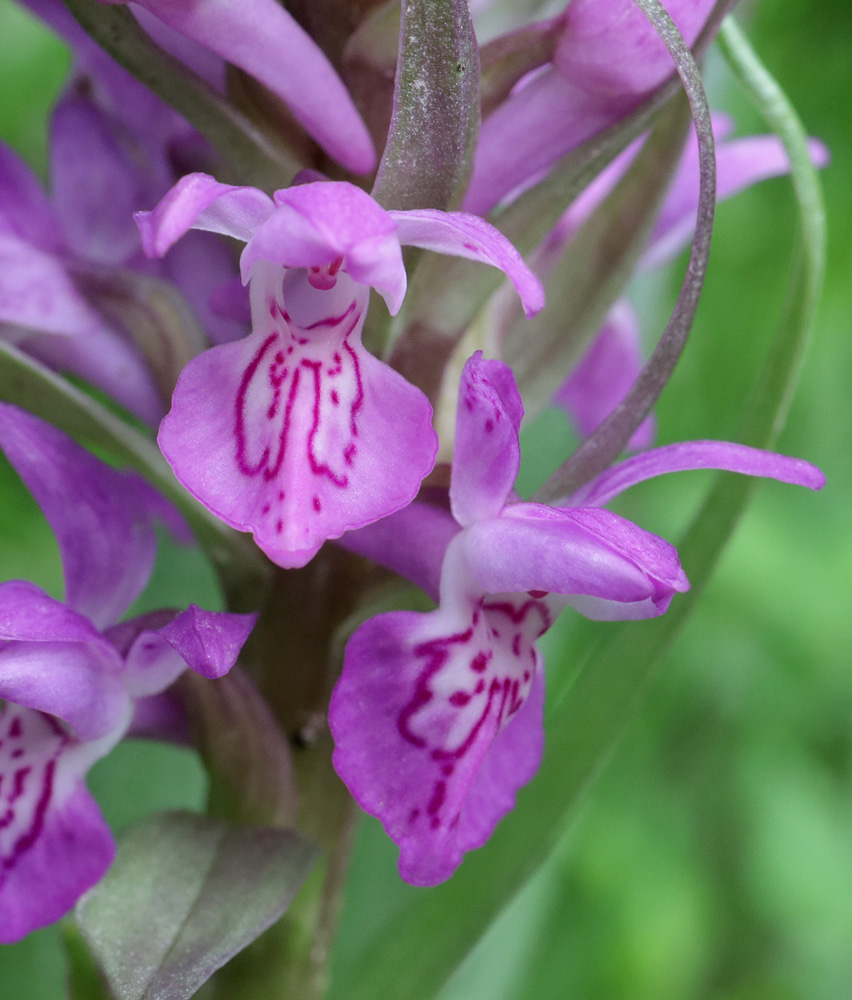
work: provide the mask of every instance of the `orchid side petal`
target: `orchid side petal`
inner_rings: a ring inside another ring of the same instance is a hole
[[[255,188],[221,184],[208,174],[194,173],[182,177],[151,212],[138,212],[134,217],[139,227],[144,251],[149,257],[162,257],[180,237],[193,228],[224,234],[245,242],[274,209],[273,201],[263,192]]]
[[[257,619],[257,614],[240,614],[206,611],[193,604],[159,631],[160,636],[179,653],[186,665],[203,676],[211,679],[221,677],[232,668]]]
[[[488,593],[550,592],[572,598],[578,594],[604,601],[616,611],[620,605],[626,618],[632,618],[639,607],[654,615],[653,608],[676,591],[688,588],[675,551],[667,542],[608,511],[580,508],[559,509],[524,503],[506,507],[501,517],[477,523],[466,530],[461,541],[465,568],[479,587]]]
[[[501,232],[477,216],[460,212],[447,212],[425,210],[393,211],[388,213],[397,223],[399,240],[402,245],[411,245],[488,264],[502,270],[513,284],[520,298],[527,316],[533,315],[544,306],[544,291],[540,281],[527,266],[516,249]]]
[[[519,430],[524,410],[511,369],[500,361],[484,361],[480,351],[465,363],[459,391],[450,496],[452,512],[459,524],[465,526],[481,519],[497,516],[511,494],[520,466]]]
[[[82,785],[81,777],[91,762],[91,747],[81,755],[68,734],[51,717],[8,703],[0,706],[0,943],[11,943],[65,915],[79,897],[105,873],[114,855],[113,838],[94,800]]]
[[[632,457],[609,469],[583,487],[571,498],[571,502],[588,506],[601,506],[627,489],[645,480],[672,472],[706,469],[720,470],[773,479],[818,490],[825,485],[825,476],[819,469],[807,461],[739,444],[713,441],[692,441],[672,444],[654,449]]]

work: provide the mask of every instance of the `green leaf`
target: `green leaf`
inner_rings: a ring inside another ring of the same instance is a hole
[[[77,926],[71,918],[67,918],[61,925],[63,946],[68,965],[67,987],[69,1000],[114,1000],[99,968]]]
[[[392,995],[403,1000],[426,1000],[435,996],[468,951],[556,845],[583,794],[605,764],[634,714],[650,681],[694,607],[756,484],[750,478],[721,474],[710,491],[678,549],[693,586],[687,594],[678,596],[665,616],[652,621],[613,625],[570,678],[559,678],[549,689],[546,716],[547,742],[541,770],[532,783],[519,793],[516,811],[504,819],[487,845],[469,856],[451,881],[434,889],[412,893],[374,937],[373,943],[341,970],[331,1000],[363,1000]],[[825,230],[819,179],[807,153],[805,132],[780,89],[759,63],[736,27],[727,22],[724,31],[725,52],[741,80],[746,81],[755,104],[782,138],[790,156],[804,234],[801,265],[795,270],[790,291],[791,308],[777,333],[769,359],[746,408],[748,420],[744,435],[754,446],[772,446],[796,382],[822,284],[825,255]]]
[[[232,610],[249,610],[257,606],[257,595],[269,569],[259,551],[246,536],[235,532],[195,500],[179,483],[154,442],[85,392],[13,346],[0,340],[0,399],[17,405],[54,424],[85,445],[101,449],[118,462],[129,465],[146,478],[181,510],[200,543],[217,567],[227,590],[237,597]]]
[[[385,208],[403,210],[419,208],[447,209],[463,192],[471,170],[479,129],[479,54],[466,0],[403,0],[393,113],[388,137],[372,194]]]
[[[318,851],[311,843],[294,832],[277,829],[234,826],[213,818],[184,812],[161,813],[132,828],[120,844],[116,860],[105,878],[80,900],[76,913],[84,936],[118,1000],[187,1000],[217,970],[275,922],[288,908],[317,859]]]
[[[262,131],[202,79],[153,43],[125,7],[107,6],[97,0],[63,0],[76,20],[117,62],[179,112],[215,146],[230,165],[233,180],[271,190],[285,186],[303,165],[284,146]]]

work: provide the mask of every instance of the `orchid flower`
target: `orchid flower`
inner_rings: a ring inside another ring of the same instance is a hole
[[[563,16],[563,29],[551,65],[521,81],[513,94],[483,122],[473,174],[463,207],[482,216],[512,192],[549,169],[555,161],[612,124],[627,116],[674,72],[673,62],[664,44],[638,7],[629,0],[571,0]],[[665,7],[688,44],[693,44],[713,7],[713,0],[667,0]]]
[[[182,179],[153,211],[137,216],[147,253],[161,255],[191,227],[213,230],[247,242],[241,258],[242,281],[250,283],[253,333],[247,338],[206,351],[184,368],[158,438],[161,449],[185,487],[230,526],[252,531],[258,544],[275,563],[285,567],[303,566],[326,541],[408,505],[433,465],[438,446],[427,397],[363,348],[360,339],[372,286],[382,295],[393,315],[399,310],[407,287],[400,245],[411,245],[481,261],[501,268],[513,282],[528,314],[542,307],[542,287],[500,232],[474,216],[430,210],[385,211],[365,192],[346,182],[314,182],[277,191],[272,199],[258,189],[231,187],[198,173]]]
[[[432,613],[391,612],[369,619],[354,632],[346,648],[342,674],[330,702],[329,721],[336,744],[334,765],[360,806],[380,819],[400,850],[400,875],[413,884],[432,885],[450,877],[466,851],[482,845],[514,802],[516,791],[534,776],[542,751],[543,662],[535,643],[566,604],[595,620],[636,620],[664,614],[675,594],[689,587],[673,546],[599,506],[642,479],[684,469],[719,468],[820,488],[825,477],[807,462],[732,444],[700,441],[649,451],[605,472],[562,507],[517,501],[511,492],[519,467],[518,431],[524,410],[509,367],[476,354],[465,365],[460,390],[448,511],[418,504],[344,538],[342,544],[409,577],[440,602]]]
[[[115,852],[112,837],[98,807],[83,783],[87,770],[131,730],[137,711],[150,727],[158,697],[188,667],[207,677],[219,677],[232,667],[256,616],[209,612],[192,605],[185,612],[161,611],[113,624],[148,582],[156,547],[153,519],[163,520],[184,540],[188,540],[180,517],[142,478],[110,469],[49,425],[10,405],[0,403],[0,445],[37,500],[56,534],[64,566],[66,601],[61,603],[30,582],[15,580],[0,585],[0,942],[9,943],[61,917],[106,870]]]
[[[555,395],[554,401],[566,409],[582,436],[588,436],[616,408],[640,373],[643,363],[638,316],[626,297],[614,303],[593,343]],[[763,180],[789,173],[790,163],[780,138],[771,134],[730,139],[733,122],[727,115],[713,114],[717,169],[717,201],[722,201]],[[698,147],[693,132],[646,246],[636,268],[640,273],[665,265],[690,242],[695,223],[699,188]],[[529,262],[542,279],[547,277],[567,243],[623,175],[638,147],[634,144],[592,183],[570,207]],[[633,451],[648,447],[654,439],[655,423],[653,415],[642,422],[627,446]],[[823,168],[830,158],[824,144],[814,139],[809,142],[813,163]]]

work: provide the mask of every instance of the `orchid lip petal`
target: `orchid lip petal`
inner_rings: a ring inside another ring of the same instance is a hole
[[[82,776],[94,759],[109,748],[106,742],[81,748],[52,717],[8,703],[0,706],[0,943],[11,943],[63,916],[83,893],[103,875],[115,854],[112,836],[96,804],[82,785]]]

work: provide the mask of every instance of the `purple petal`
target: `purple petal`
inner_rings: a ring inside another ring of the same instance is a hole
[[[167,503],[139,476],[113,470],[51,426],[13,406],[0,403],[0,445],[38,503],[57,537],[63,564],[68,605],[101,626],[113,623],[142,590],[149,578],[156,552],[156,538],[151,522],[152,513],[162,510]]]
[[[135,218],[140,230],[143,248],[149,257],[160,257],[191,228],[206,230],[230,236],[246,242],[274,209],[273,201],[263,192],[255,188],[221,184],[210,176],[202,173],[194,173],[184,177],[169,191],[152,211],[136,213]]]
[[[463,204],[464,210],[484,216],[506,197],[538,180],[556,160],[629,112],[632,100],[591,94],[581,87],[568,82],[554,67],[549,67],[515,92],[483,122],[472,177]]]
[[[693,137],[664,203],[641,262],[643,268],[657,267],[667,262],[689,243],[695,226],[699,189],[699,174],[697,144]],[[717,144],[716,150],[717,170],[717,201],[721,202],[760,181],[790,172],[789,159],[781,141],[776,135],[747,137]],[[817,167],[824,167],[830,158],[827,149],[821,142],[812,139],[808,142],[812,160]]]
[[[566,79],[591,92],[614,96],[627,94],[642,95],[654,89],[675,71],[672,60],[664,43],[640,9],[629,0],[572,0],[566,11],[564,32],[553,61]],[[688,44],[692,45],[713,8],[713,0],[667,0],[666,9]]]
[[[9,704],[0,705],[0,943],[11,943],[65,915],[79,897],[105,873],[115,853],[111,834],[97,806],[79,780],[91,762],[91,750],[81,755],[68,734],[50,717]]]
[[[206,611],[193,604],[160,630],[159,635],[175,649],[190,668],[207,678],[218,678],[227,673],[233,666],[257,619],[257,614],[238,614]]]
[[[329,721],[335,741],[334,765],[360,806],[380,819],[400,849],[400,875],[416,885],[433,885],[449,877],[460,862],[464,851],[485,841],[502,815],[513,805],[515,792],[535,771],[541,754],[539,689],[526,712],[522,711],[541,666],[533,641],[551,622],[543,602],[526,600],[485,603],[423,615],[401,611],[372,618],[354,633],[346,649],[343,671],[330,703]]]
[[[500,361],[483,361],[481,351],[468,360],[462,373],[457,412],[450,497],[453,514],[462,527],[478,520],[497,516],[511,494],[520,466],[519,430],[524,410],[511,369]]]
[[[131,216],[145,204],[146,192],[138,161],[133,159],[128,134],[87,96],[70,90],[56,105],[51,124],[51,186],[57,213],[62,224],[68,246],[82,258],[110,265],[122,264],[139,248],[139,235]]]
[[[252,531],[258,544],[273,561],[283,566],[305,565],[325,540],[371,522],[409,504],[434,462],[438,441],[431,427],[431,408],[421,392],[363,349],[360,339],[367,294],[358,291],[341,313],[303,327],[291,322],[272,278],[264,285],[257,276],[252,283],[257,331],[245,340],[216,347],[194,359],[183,371],[174,394],[173,407],[161,426],[159,444],[182,483],[205,505],[234,528]]]
[[[0,233],[8,233],[47,252],[56,252],[62,249],[62,233],[55,215],[38,180],[22,159],[0,142]]]
[[[230,342],[247,334],[249,319],[249,297],[239,278],[235,260],[230,248],[215,233],[190,232],[169,250],[161,266],[170,279],[183,293],[197,315],[205,332],[213,344]]]
[[[458,542],[466,570],[481,589],[492,594],[529,592],[570,597],[568,603],[590,617],[612,620],[642,618],[663,613],[674,592],[689,588],[672,545],[611,512],[590,508],[553,508],[525,503],[508,506],[500,517],[475,524],[465,531]],[[447,580],[442,580],[442,598]]]
[[[416,501],[406,507],[363,528],[345,534],[337,541],[343,548],[372,560],[409,580],[422,589],[437,602],[439,594],[441,568],[447,547],[460,529],[450,512]]]
[[[643,366],[639,325],[633,308],[625,298],[615,303],[590,348],[554,396],[554,402],[566,409],[575,422],[580,435],[587,437],[602,423],[623,399],[638,376]],[[637,450],[649,447],[654,438],[656,423],[652,415],[642,423],[628,443],[628,449]]]
[[[459,212],[446,213],[435,210],[413,210],[409,211],[393,211],[389,213],[397,222],[400,244],[412,245],[446,254],[470,259],[489,264],[503,271],[512,283],[521,299],[526,315],[531,316],[540,310],[544,303],[544,291],[540,281],[530,270],[512,244],[495,228],[477,216]]]
[[[223,0],[198,0],[190,4],[181,0],[141,0],[140,4],[172,28],[253,76],[285,101],[294,116],[328,153],[354,173],[366,173],[375,166],[375,154],[369,134],[346,88],[321,50],[286,10],[273,0],[242,0],[238,6]]]
[[[121,677],[121,661],[115,650],[87,620],[26,581],[9,581],[0,587],[0,698],[59,717],[68,723],[81,739],[95,739],[122,727],[129,720],[130,705]]]
[[[241,260],[242,277],[247,280],[257,262],[263,260],[288,268],[306,268],[311,270],[310,280],[319,288],[324,277],[331,288],[335,275],[340,269],[360,284],[375,287],[386,300],[392,313],[399,311],[406,287],[406,277],[394,220],[366,192],[346,182],[318,182],[299,185],[275,192],[276,211],[258,230],[246,248]]]
[[[692,441],[663,446],[632,457],[611,468],[586,485],[571,498],[571,502],[591,506],[603,505],[637,483],[668,473],[698,469],[714,469],[773,479],[818,490],[825,485],[825,476],[819,469],[806,461],[734,443],[710,441]]]

